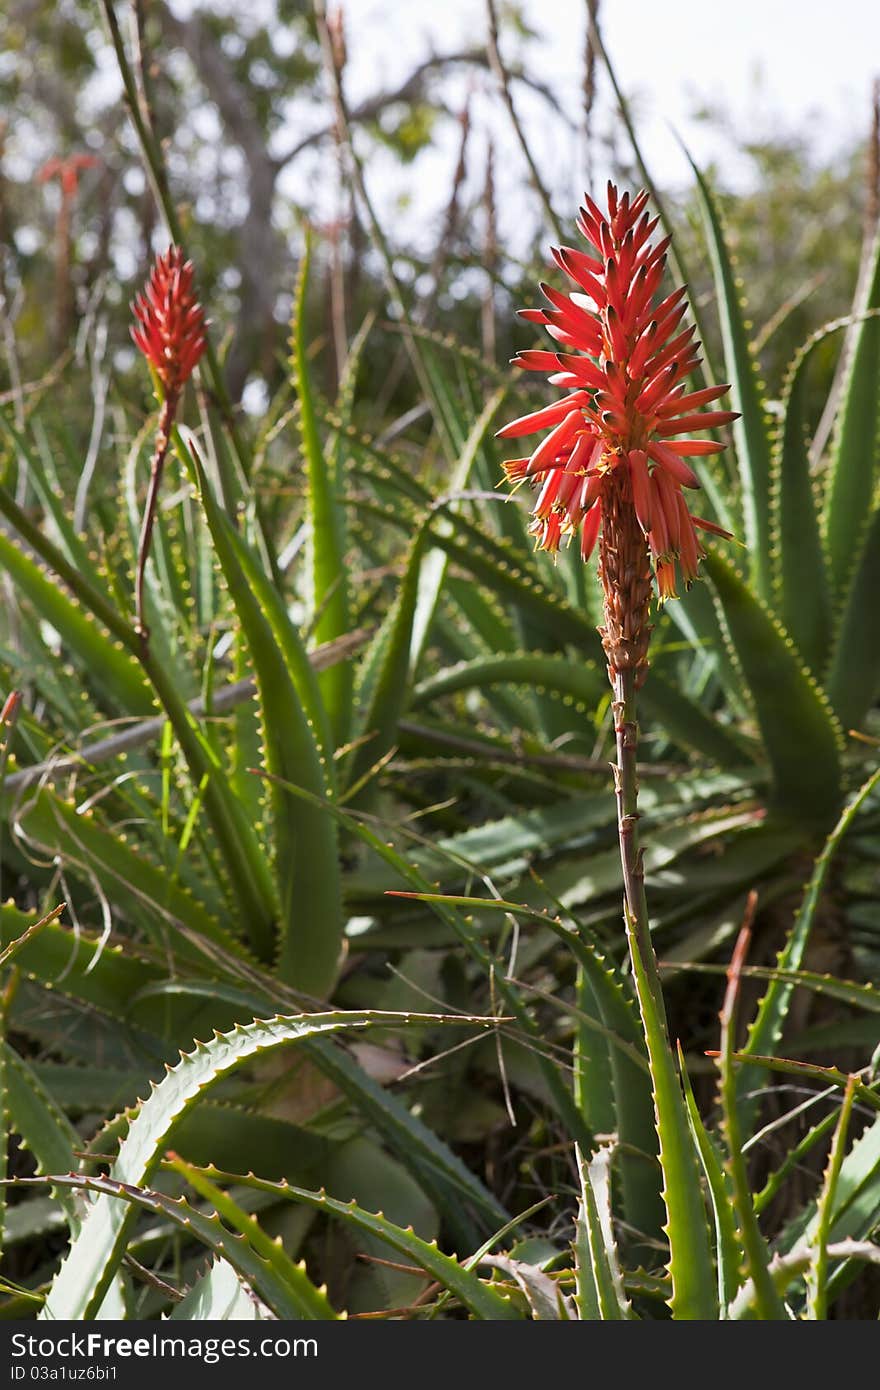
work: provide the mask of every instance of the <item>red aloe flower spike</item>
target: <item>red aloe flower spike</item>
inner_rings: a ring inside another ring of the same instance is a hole
[[[172,245],[163,255],[157,256],[144,292],[135,298],[131,308],[137,322],[130,330],[132,338],[153,367],[161,383],[167,399],[178,397],[206,348],[204,314],[192,291],[193,267],[179,247]]]
[[[140,634],[144,658],[147,654],[149,637],[144,608],[144,577],[156,512],[160,484],[175,418],[183,389],[206,348],[204,313],[193,292],[193,267],[179,247],[172,244],[164,254],[156,257],[147,284],[131,305],[136,322],[130,329],[132,339],[154,369],[164,393],[157,429],[149,486],[140,535],[135,586],[136,631]]]
[[[655,302],[664,277],[669,236],[651,244],[658,222],[647,210],[647,195],[622,196],[609,184],[606,212],[587,195],[577,221],[588,248],[555,247],[552,258],[575,287],[567,294],[543,282],[540,287],[548,308],[519,311],[525,321],[543,325],[563,351],[523,350],[513,361],[529,371],[547,371],[552,383],[570,390],[563,398],[503,427],[498,438],[513,438],[541,430],[550,430],[526,462],[511,460],[504,468],[511,481],[541,484],[532,528],[538,547],[556,551],[561,537],[580,531],[585,555],[600,541],[600,570],[609,603],[620,621],[607,622],[604,635],[611,669],[619,658],[637,670],[640,684],[647,664],[648,626],[646,615],[633,610],[651,594],[650,555],[659,598],[675,593],[668,562],[679,559],[685,580],[693,579],[701,553],[694,523],[685,523],[679,499],[682,489],[700,485],[685,459],[714,454],[724,447],[711,440],[679,437],[729,424],[735,413],[718,409],[699,414],[700,407],[720,398],[726,386],[687,391],[685,381],[699,363],[694,327],[681,326],[686,310],[686,287],[676,288]],[[619,594],[612,600],[616,571],[629,574],[625,624]],[[582,489],[561,485],[563,475],[594,473]]]

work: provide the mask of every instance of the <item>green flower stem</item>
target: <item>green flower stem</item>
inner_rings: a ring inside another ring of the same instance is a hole
[[[636,670],[619,668],[613,676],[617,762],[614,769],[620,849],[625,892],[624,915],[636,989],[652,1079],[669,1248],[669,1270],[672,1282],[671,1309],[674,1318],[682,1320],[715,1320],[718,1315],[716,1280],[696,1153],[690,1134],[683,1095],[670,1043],[657,962],[651,942],[642,855],[638,835],[638,816]]]
[[[657,1023],[668,1045],[668,1031],[659,973],[650,937],[648,908],[644,882],[643,853],[639,845],[638,828],[638,780],[637,769],[638,727],[634,669],[616,671],[614,678],[614,713],[617,762],[614,771],[618,818],[618,829],[627,913],[652,999]]]
[[[141,654],[145,653],[149,642],[149,631],[146,621],[144,590],[146,563],[148,559],[158,503],[159,489],[164,470],[178,398],[176,393],[166,397],[162,405],[157,432],[155,450],[152,457],[149,487],[142,522],[138,548],[135,588],[136,631],[141,643]]]

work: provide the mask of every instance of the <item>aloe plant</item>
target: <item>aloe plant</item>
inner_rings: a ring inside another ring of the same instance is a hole
[[[571,552],[531,559],[528,510],[496,493],[502,457],[493,435],[512,380],[468,346],[420,326],[372,204],[363,206],[400,331],[368,317],[353,342],[339,392],[322,390],[313,244],[304,251],[295,288],[287,380],[263,421],[241,421],[230,409],[210,333],[190,400],[180,398],[148,551],[137,554],[157,420],[114,393],[113,485],[90,484],[88,536],[77,531],[65,481],[81,462],[56,407],[35,391],[23,412],[2,408],[1,559],[16,597],[0,635],[2,682],[27,693],[7,706],[1,863],[13,898],[0,912],[4,1036],[0,1075],[10,1127],[34,1159],[5,1214],[3,1316],[335,1317],[346,1311],[498,1319],[838,1316],[865,1262],[875,1262],[880,1183],[876,1072],[867,1065],[876,1045],[876,777],[872,771],[880,649],[865,621],[876,568],[877,251],[847,323],[830,326],[796,356],[772,425],[714,191],[696,171],[734,407],[733,468],[702,460],[705,519],[745,544],[712,545],[692,590],[652,614],[651,673],[639,695],[640,751],[627,750],[625,799],[637,775],[652,932],[632,918],[633,960],[622,931],[605,652],[597,632],[602,598]],[[831,454],[815,472],[807,448],[812,353],[846,327],[849,356]],[[379,415],[361,384],[364,362],[401,338],[424,409],[408,426]],[[135,126],[172,241],[185,233],[112,4],[105,7]],[[851,978],[824,974],[812,945],[823,936],[829,901],[852,939]],[[792,1077],[814,1092],[785,1130],[762,1128],[761,1094]],[[845,1016],[803,1032],[804,998],[834,1003]],[[727,964],[745,911],[755,911],[751,953]],[[797,1165],[814,1167],[814,1192],[782,1200]],[[717,1037],[718,974],[731,970],[723,1038]],[[719,1050],[718,1101],[701,1052]],[[147,645],[134,623],[139,568]],[[347,112],[340,73],[333,74],[342,134]],[[783,945],[777,964],[763,940],[769,924]],[[369,198],[353,144],[352,187]],[[651,945],[660,955],[665,1027]],[[80,389],[74,363],[58,390]],[[750,1015],[746,981],[761,995]]]

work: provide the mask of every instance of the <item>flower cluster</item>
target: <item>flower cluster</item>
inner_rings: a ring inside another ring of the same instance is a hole
[[[539,488],[530,529],[539,548],[554,552],[579,531],[582,558],[591,556],[613,498],[616,506],[623,484],[650,552],[660,600],[675,596],[675,559],[688,586],[695,576],[703,552],[695,528],[729,536],[715,524],[691,513],[682,489],[699,488],[699,481],[686,459],[720,452],[722,444],[680,436],[730,423],[737,413],[719,410],[697,413],[730,389],[726,384],[688,392],[685,381],[700,362],[693,327],[681,327],[686,307],[684,286],[654,303],[663,278],[669,239],[650,244],[658,222],[646,209],[648,194],[622,195],[609,182],[607,215],[587,196],[577,224],[591,249],[589,253],[566,246],[552,251],[557,264],[578,288],[568,296],[543,283],[540,288],[550,307],[520,311],[525,320],[544,325],[560,350],[520,352],[512,362],[528,370],[550,371],[550,384],[568,390],[564,398],[501,429],[497,437],[511,439],[551,429],[530,455],[505,462],[506,479],[515,484],[526,481]]]
[[[179,247],[172,245],[163,255],[157,256],[143,293],[137,295],[131,307],[137,322],[130,330],[135,343],[152,365],[164,389],[166,400],[175,401],[202,355],[206,347],[204,313],[192,291],[193,267]]]

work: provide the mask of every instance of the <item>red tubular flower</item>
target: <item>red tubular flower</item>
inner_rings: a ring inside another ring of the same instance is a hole
[[[156,257],[149,280],[142,294],[137,295],[131,307],[137,322],[130,330],[134,342],[154,368],[165,391],[166,401],[176,401],[206,347],[204,312],[192,292],[193,268],[179,247],[172,244],[164,254]]]
[[[527,481],[540,489],[530,529],[538,548],[552,551],[580,530],[582,554],[586,560],[610,525],[627,527],[628,513],[634,514],[645,547],[649,550],[659,600],[675,596],[675,560],[688,587],[694,578],[703,552],[695,528],[729,534],[691,513],[682,490],[699,488],[699,480],[685,459],[720,452],[722,444],[680,436],[730,423],[737,413],[724,410],[698,411],[727,392],[727,384],[688,392],[685,382],[700,361],[693,328],[679,328],[686,309],[684,287],[654,303],[663,278],[669,239],[650,244],[658,222],[646,209],[648,194],[640,191],[632,200],[609,183],[607,214],[587,196],[577,223],[591,253],[568,247],[553,249],[554,261],[577,286],[568,297],[547,285],[540,286],[549,308],[520,311],[528,321],[543,324],[562,351],[523,351],[512,361],[527,370],[550,372],[551,384],[568,390],[562,400],[504,426],[497,437],[517,438],[551,428],[529,457],[510,460],[503,467],[510,483]]]

